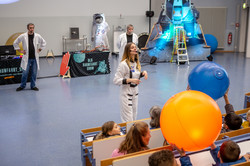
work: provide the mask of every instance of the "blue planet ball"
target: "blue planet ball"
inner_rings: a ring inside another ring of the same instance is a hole
[[[211,97],[215,100],[216,100],[223,96],[226,92],[229,86],[229,80],[228,75],[225,69],[221,66],[213,62],[206,61],[199,64],[191,71],[188,78],[188,82],[191,90],[196,90],[205,93]]]
[[[214,36],[210,34],[206,34],[204,35],[207,43],[207,45],[211,47],[211,53],[212,53],[216,50],[218,46],[218,42],[215,36]]]

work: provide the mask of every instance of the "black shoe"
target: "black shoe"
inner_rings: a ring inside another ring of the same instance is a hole
[[[38,91],[40,90],[36,87],[32,87],[34,88],[31,88],[31,90]]]
[[[20,91],[24,89],[25,88],[19,87],[15,90],[18,91]]]
[[[210,55],[206,58],[210,61],[213,61],[213,57],[214,56]]]

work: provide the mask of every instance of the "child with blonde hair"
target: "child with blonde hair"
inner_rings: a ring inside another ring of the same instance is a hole
[[[246,115],[246,117],[247,121],[244,121],[242,125],[243,129],[244,128],[250,127],[250,111],[249,109]]]

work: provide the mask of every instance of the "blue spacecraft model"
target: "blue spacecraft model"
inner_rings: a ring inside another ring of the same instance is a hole
[[[199,17],[199,12],[191,2],[190,0],[165,0],[165,4],[162,6],[162,10],[159,17],[158,21],[154,25],[150,33],[144,48],[141,48],[142,51],[141,56],[141,62],[150,62],[154,61],[163,62],[177,62],[178,64],[182,64],[187,62],[189,65],[189,60],[206,60],[210,53],[210,47],[206,45],[206,43],[203,32],[201,26],[197,21]]]

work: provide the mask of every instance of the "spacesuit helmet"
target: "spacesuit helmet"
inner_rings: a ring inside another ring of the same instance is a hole
[[[103,13],[97,13],[93,15],[93,23],[96,24],[96,23],[99,24],[105,22],[105,17]]]

